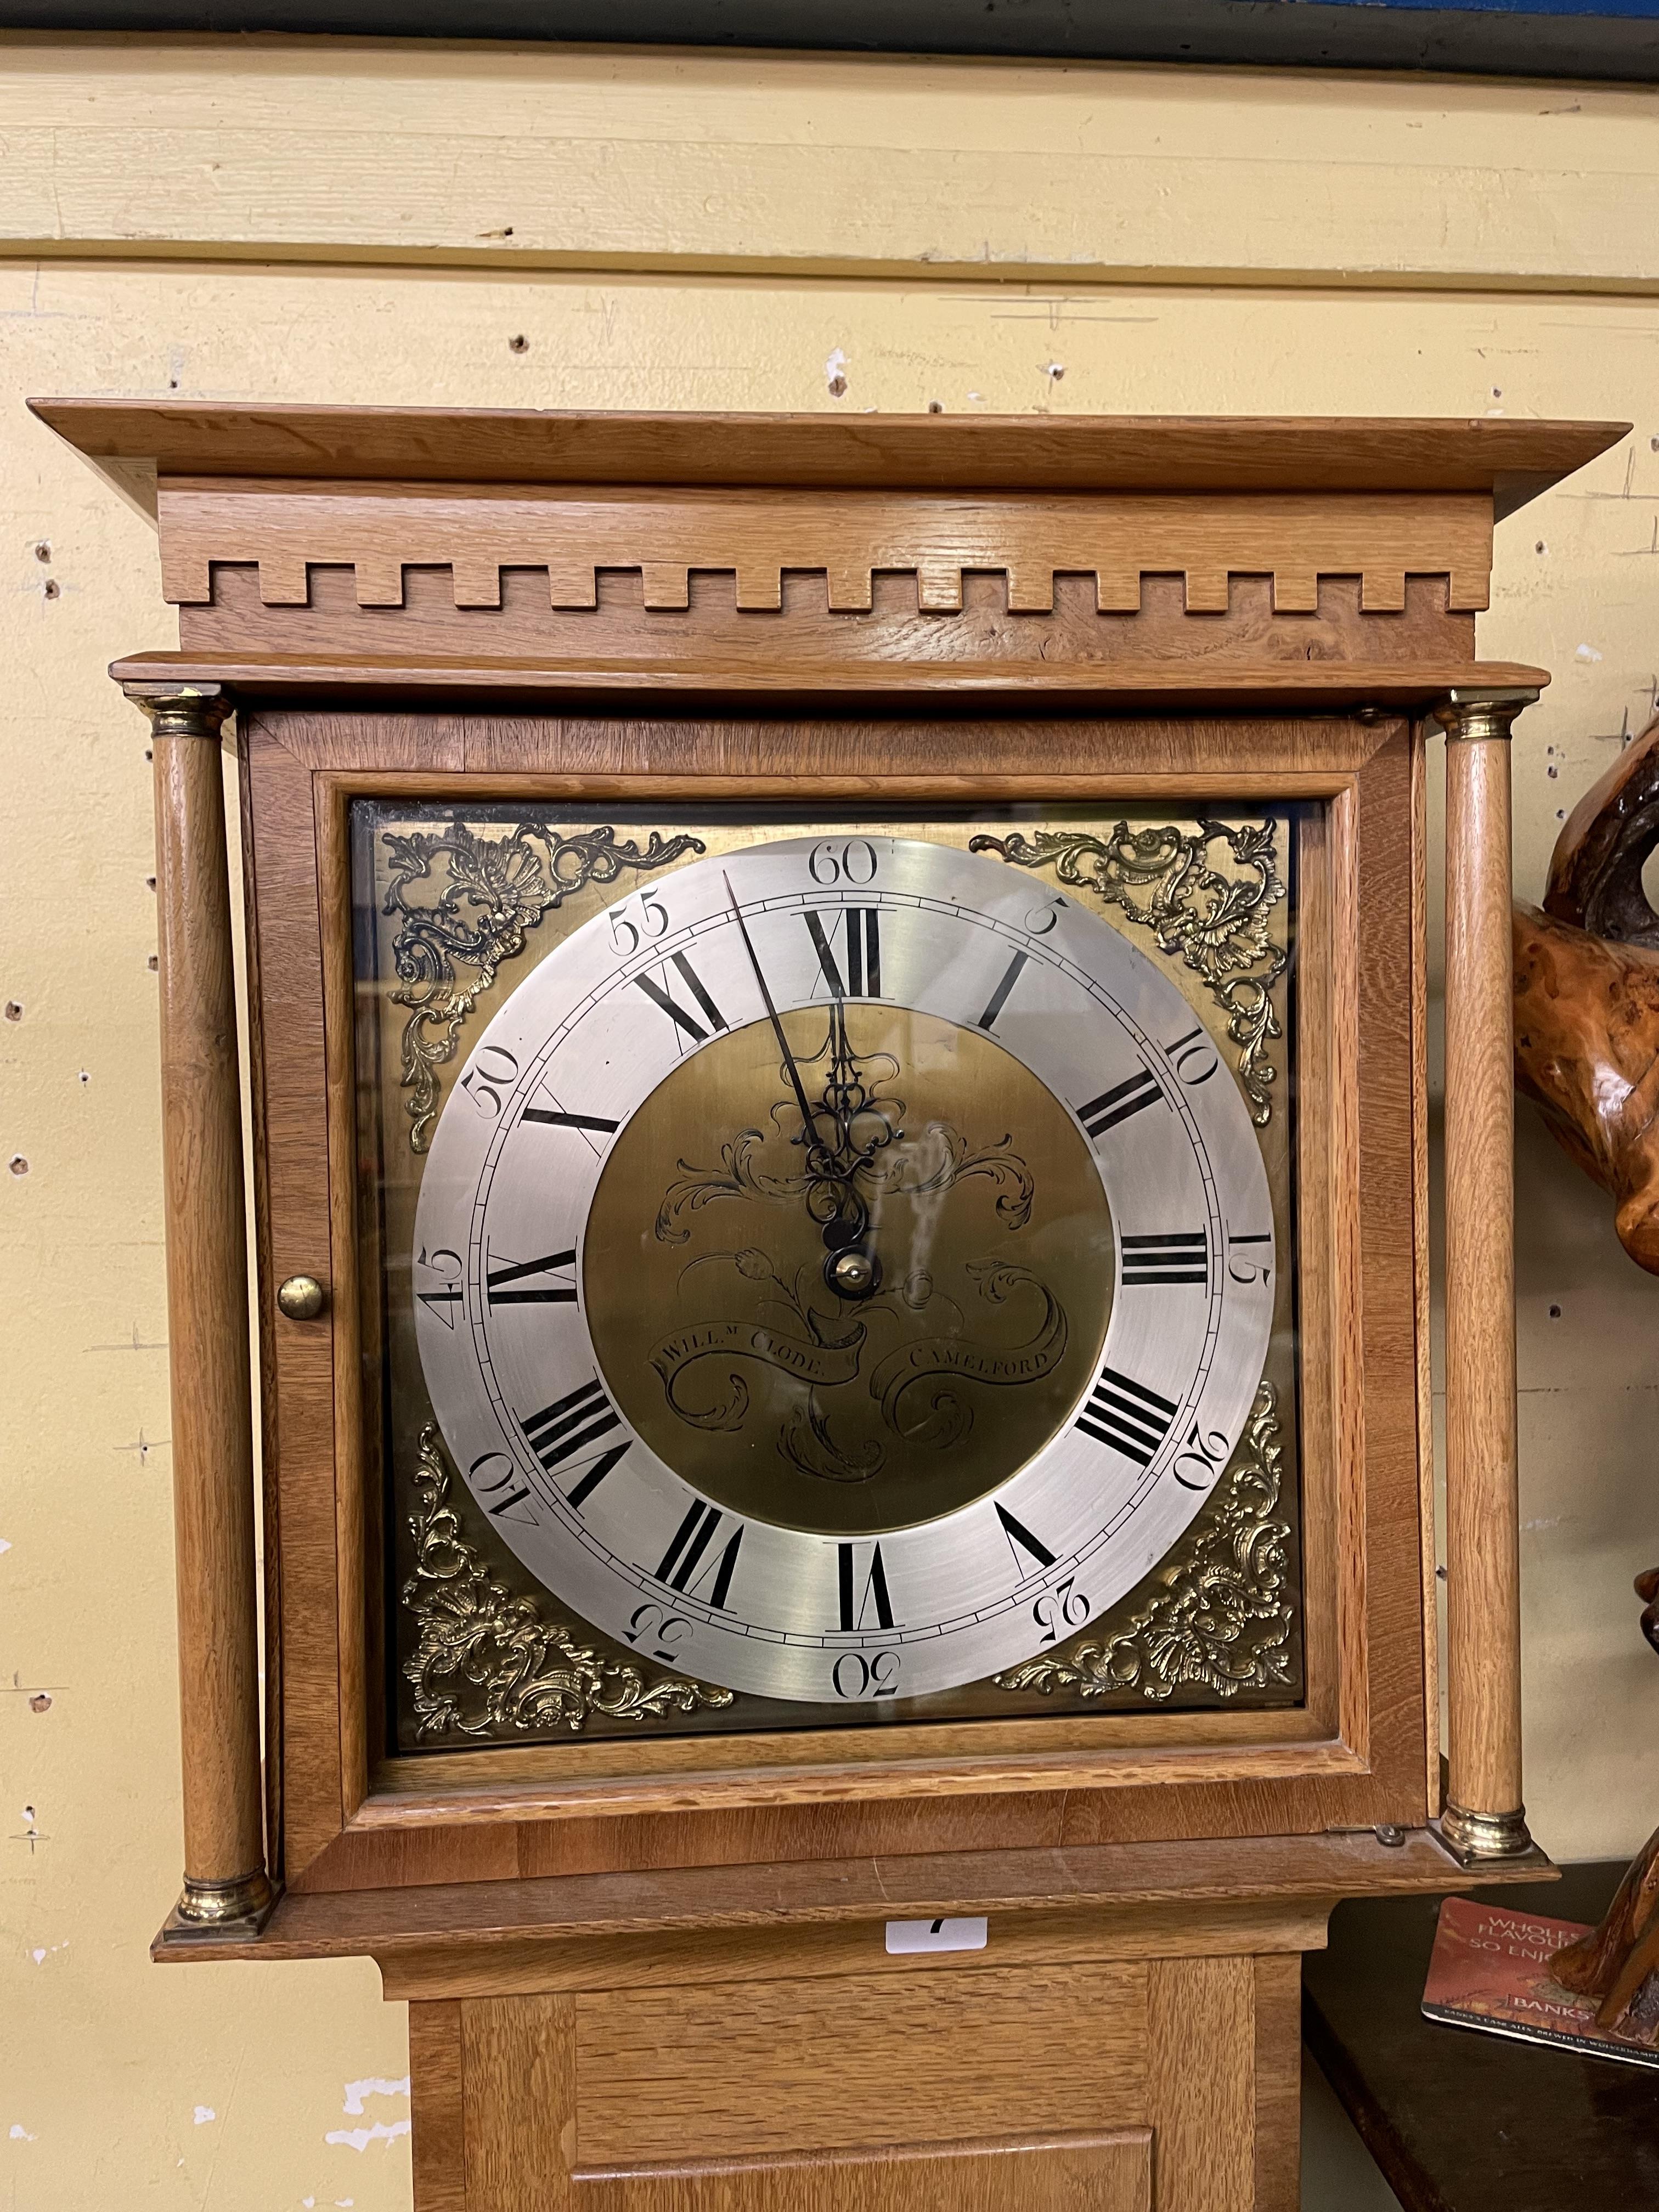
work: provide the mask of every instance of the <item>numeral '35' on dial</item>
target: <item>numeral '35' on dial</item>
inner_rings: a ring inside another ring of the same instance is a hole
[[[804,917],[824,979],[836,999],[881,996],[879,909],[854,907],[845,909],[845,978],[832,943],[836,924],[832,912],[828,931],[819,913],[807,910]]]

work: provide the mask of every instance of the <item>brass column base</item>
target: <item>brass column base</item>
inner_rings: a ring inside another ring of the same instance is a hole
[[[263,1869],[228,1880],[210,1880],[185,1876],[182,1892],[168,1921],[167,1932],[174,1936],[198,1933],[220,1938],[242,1933],[258,1935],[276,1904],[275,1893]]]
[[[1537,1851],[1527,1826],[1524,1807],[1498,1814],[1468,1811],[1448,1802],[1439,1820],[1431,1824],[1445,1848],[1462,1864],[1471,1867],[1481,1863],[1517,1858]]]

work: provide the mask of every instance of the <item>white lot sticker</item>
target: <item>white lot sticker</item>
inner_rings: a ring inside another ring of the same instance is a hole
[[[885,1950],[890,1954],[981,1950],[987,1947],[988,1923],[985,1917],[888,1921],[885,1925]]]

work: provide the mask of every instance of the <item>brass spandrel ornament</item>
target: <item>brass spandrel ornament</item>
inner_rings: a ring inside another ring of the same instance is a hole
[[[731,1705],[731,1691],[646,1668],[602,1652],[568,1624],[549,1620],[534,1597],[514,1591],[480,1553],[450,1498],[450,1473],[434,1423],[421,1432],[415,1511],[409,1524],[415,1547],[415,1571],[402,1589],[402,1601],[418,1626],[420,1641],[401,1670],[411,1687],[419,1741],[582,1732],[595,1718],[626,1723]]]
[[[643,848],[604,825],[565,835],[538,819],[523,819],[502,837],[483,838],[459,817],[438,829],[386,836],[389,867],[384,912],[398,919],[392,951],[401,985],[392,994],[394,1004],[410,1010],[403,1030],[401,1081],[412,1093],[407,1103],[410,1146],[424,1151],[439,1105],[438,1069],[455,1055],[462,1025],[504,963],[524,952],[527,933],[568,896],[592,884],[609,886],[628,873],[660,869],[704,847],[693,836],[650,837]]]

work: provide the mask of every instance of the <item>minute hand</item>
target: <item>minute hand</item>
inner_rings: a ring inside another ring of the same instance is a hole
[[[794,1092],[803,1123],[803,1141],[811,1146],[817,1142],[815,1120],[806,1096],[800,1074],[747,928],[745,921],[727,874],[722,872],[733,916],[736,921]]]

